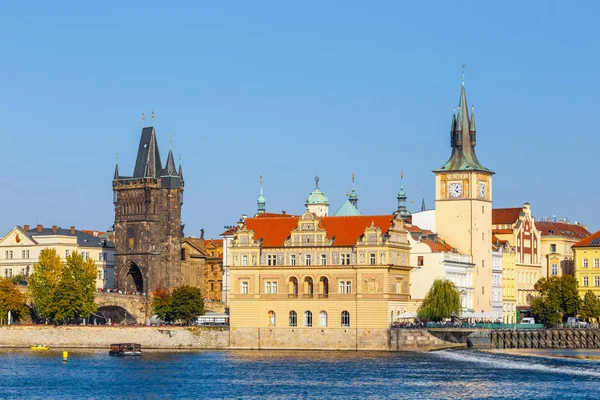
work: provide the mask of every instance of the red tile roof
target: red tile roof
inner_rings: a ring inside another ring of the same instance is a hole
[[[231,235],[232,235],[238,230],[238,226],[233,226],[235,227],[232,227],[220,234],[220,236]]]
[[[419,240],[423,243],[427,244],[433,252],[458,252],[444,240],[433,232],[429,230],[424,230],[419,227],[415,225],[409,224],[405,224],[404,227],[409,233],[414,234],[420,234]],[[430,236],[434,236],[437,237],[437,240],[433,240]]]
[[[520,213],[524,210],[521,208],[498,208],[496,209],[492,209],[492,224],[510,224],[514,223],[518,220]]]
[[[542,236],[563,236],[577,238],[585,238],[591,234],[585,226],[563,222],[541,221],[536,221],[535,224],[538,229],[542,232]]]
[[[572,247],[600,247],[600,231],[598,231],[581,240],[574,244]],[[596,244],[592,244],[593,241]],[[599,240],[594,240],[597,239]]]
[[[492,230],[493,234],[512,234],[513,232],[513,230],[511,229],[494,229]]]
[[[292,214],[282,213],[274,213],[264,212],[266,213],[262,213],[255,216],[255,218],[264,218],[283,217],[299,217],[297,216]]]
[[[212,243],[213,244],[217,247],[223,247],[223,239],[218,240],[212,239],[208,240],[204,240],[204,246],[206,247],[207,245]]]
[[[393,216],[389,215],[381,216],[357,216],[335,217],[325,217],[319,218],[319,226],[325,229],[330,240],[335,236],[334,246],[351,246],[355,244],[359,237],[363,235],[365,228],[371,226],[371,223],[381,228],[382,233],[386,233],[390,228],[392,224]],[[264,217],[246,218],[246,228],[254,231],[254,240],[263,239],[262,247],[281,247],[286,239],[290,236],[290,232],[296,227],[300,217],[287,215],[284,217]]]

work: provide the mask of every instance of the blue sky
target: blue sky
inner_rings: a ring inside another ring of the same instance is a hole
[[[494,207],[511,207],[530,202],[535,217],[554,216],[585,222],[592,231],[600,228],[600,215],[596,211],[600,190],[597,178],[600,106],[600,5],[596,2],[400,2],[319,1],[145,2],[82,2],[6,2],[0,13],[0,127],[2,171],[0,175],[0,228],[4,233],[17,224],[71,225],[104,231],[113,221],[111,181],[118,151],[121,174],[131,174],[141,130],[141,112],[156,111],[155,125],[165,161],[172,133],[174,154],[181,154],[186,184],[183,218],[187,235],[197,235],[203,227],[207,237],[217,237],[224,225],[234,224],[242,213],[255,213],[259,176],[262,172],[268,211],[300,213],[317,175],[334,212],[344,200],[354,171],[361,212],[368,214],[385,214],[395,210],[401,168],[405,173],[404,186],[416,209],[424,195],[428,207],[433,207],[434,177],[432,172],[449,158],[449,124],[460,93],[461,64],[466,64],[467,101],[475,106],[478,132],[477,153],[480,161],[494,172]]]

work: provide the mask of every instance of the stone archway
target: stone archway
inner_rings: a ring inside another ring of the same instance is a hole
[[[136,292],[143,293],[145,292],[144,279],[144,275],[141,270],[139,265],[132,261],[127,261],[121,268],[118,274],[117,288],[123,291],[128,292]]]
[[[139,321],[128,311],[124,308],[119,306],[115,306],[107,305],[98,308],[96,312],[92,315],[90,319],[90,323],[102,325],[109,324],[134,324]]]

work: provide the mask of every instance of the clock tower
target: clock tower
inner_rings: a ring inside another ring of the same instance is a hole
[[[450,143],[452,150],[450,158],[444,165],[434,171],[436,179],[436,232],[446,239],[462,253],[471,255],[474,266],[473,277],[474,299],[474,311],[479,312],[492,312],[492,251],[491,247],[492,221],[492,178],[493,172],[482,165],[475,155],[476,135],[475,117],[472,110],[469,116],[463,75],[461,93],[457,112],[453,114],[450,133]]]

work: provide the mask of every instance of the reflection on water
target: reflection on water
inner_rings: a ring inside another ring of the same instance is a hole
[[[501,398],[552,398],[561,397],[596,398],[600,376],[600,363],[579,357],[599,357],[600,353],[592,350],[568,350],[573,358],[558,358],[537,352],[537,357],[527,357],[522,350],[517,354],[512,352],[446,351],[427,353],[349,352],[310,351],[213,351],[185,352],[145,351],[142,357],[109,357],[107,350],[69,350],[69,361],[63,365],[61,350],[36,353],[26,350],[6,350],[0,350],[0,398],[40,397],[45,398],[244,398],[252,399],[319,398]]]

